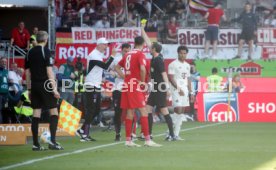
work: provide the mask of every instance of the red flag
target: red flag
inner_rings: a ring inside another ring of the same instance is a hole
[[[209,8],[212,8],[214,6],[214,2],[210,0],[189,0],[189,7],[192,13],[200,13],[201,15],[205,15]]]

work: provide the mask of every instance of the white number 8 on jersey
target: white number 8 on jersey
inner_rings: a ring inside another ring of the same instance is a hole
[[[130,69],[130,65],[131,55],[128,55],[126,59],[125,69],[128,70]]]

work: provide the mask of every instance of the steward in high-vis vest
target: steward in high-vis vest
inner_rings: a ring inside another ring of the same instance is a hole
[[[20,114],[26,116],[26,117],[34,115],[33,114],[33,109],[31,107],[31,103],[28,96],[28,91],[26,91],[22,93],[21,98],[17,106],[14,107],[15,112],[18,114]]]
[[[30,38],[30,48],[32,48],[37,45],[37,39],[38,27],[34,27],[33,29],[33,33]]]
[[[208,76],[207,78],[208,88],[208,92],[222,92],[223,88],[222,89],[222,84],[223,78],[221,76],[217,75],[218,71],[217,68],[214,67],[212,70],[212,75]]]
[[[75,93],[83,92],[85,91],[84,88],[84,84],[85,70],[83,68],[83,63],[81,62],[81,58],[77,58],[77,61],[75,66],[76,70],[74,73],[75,77]]]
[[[85,75],[85,70],[83,69],[83,65],[79,58],[77,58],[76,66],[76,71],[74,73],[76,77],[75,80],[75,104],[74,104],[78,109],[83,111],[83,105],[85,98],[84,94],[85,90],[84,82],[86,74]]]
[[[83,91],[85,91],[84,86],[84,74],[81,72],[75,71],[75,75],[77,76],[75,80],[75,93],[85,92]]]

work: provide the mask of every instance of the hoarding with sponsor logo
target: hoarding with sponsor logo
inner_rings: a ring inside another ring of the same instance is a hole
[[[275,92],[271,93],[257,93],[251,92],[253,93],[245,93],[231,94],[231,97],[229,98],[227,93],[199,93],[198,96],[199,103],[198,108],[198,121],[219,122],[232,122],[236,121],[243,122],[276,122],[276,97],[275,99],[276,94]],[[230,98],[230,106],[228,102]]]
[[[27,143],[27,137],[32,136],[31,128],[31,124],[0,124],[0,145],[22,145]],[[47,131],[49,131],[49,124],[40,124],[39,127],[39,135],[44,132]],[[58,128],[57,131],[56,135],[59,136],[70,136],[69,134],[62,129]]]
[[[195,60],[197,70],[201,73],[201,76],[206,77],[210,75],[211,75],[211,71],[214,66],[218,69],[218,73],[220,76],[227,77],[230,70],[231,70],[233,74],[237,74],[237,73],[241,74],[242,77],[276,77],[276,61],[274,60],[270,61],[262,60],[256,60],[253,62],[249,62],[242,60],[233,60],[229,61],[225,60],[208,60],[204,61],[200,60]]]
[[[232,122],[239,121],[238,106],[238,99],[236,94],[232,93],[229,97],[227,93],[205,93],[203,94],[204,106],[204,119],[205,121],[216,122],[224,122],[224,121],[228,122]],[[229,104],[228,102],[229,99]]]

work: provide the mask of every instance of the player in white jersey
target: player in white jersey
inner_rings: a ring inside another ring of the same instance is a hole
[[[186,62],[186,57],[188,53],[188,48],[185,46],[179,46],[177,50],[178,54],[178,59],[175,60],[169,64],[168,71],[169,80],[171,84],[172,99],[172,103],[174,108],[174,113],[171,115],[173,120],[174,128],[174,132],[177,140],[182,140],[179,136],[180,131],[185,110],[185,108],[189,106],[189,92],[191,95],[191,100],[194,100],[194,97],[191,91],[190,71],[190,67],[189,63]]]

